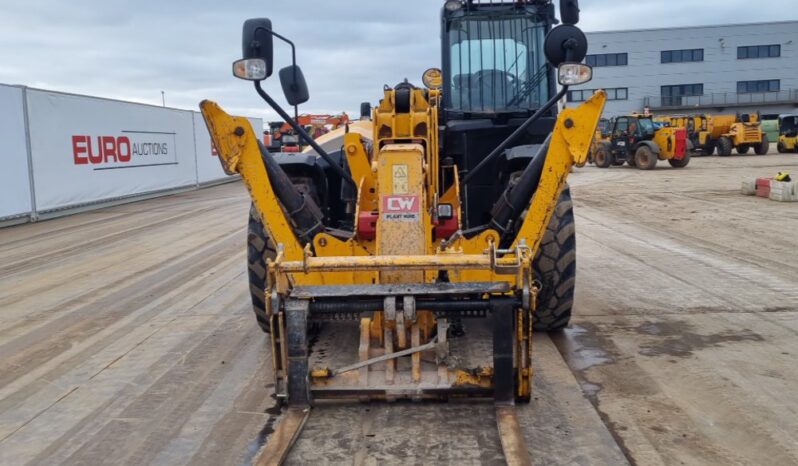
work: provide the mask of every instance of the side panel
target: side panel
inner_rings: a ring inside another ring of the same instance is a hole
[[[23,101],[23,90],[19,88],[0,85],[0,140],[2,144],[0,148],[0,160],[2,164],[0,171],[0,219],[20,216],[28,214],[32,211],[29,173]]]
[[[192,112],[158,107],[36,90],[29,90],[27,94],[31,146],[38,211],[52,210],[163,190],[196,185],[196,162],[193,119]]]
[[[426,255],[425,219],[426,213],[423,167],[424,153],[421,145],[412,145],[389,145],[382,149],[378,164],[378,189],[380,209],[380,215],[377,225],[377,255],[386,256]],[[382,283],[423,283],[423,272],[383,272],[380,278]]]

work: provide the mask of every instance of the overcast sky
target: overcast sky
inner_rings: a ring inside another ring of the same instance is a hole
[[[128,1],[106,0],[0,0],[0,82],[161,105],[161,90],[165,91],[167,106],[196,109],[198,102],[206,97],[217,101],[232,112],[273,119],[249,84],[231,77],[231,62],[241,55],[240,26],[246,17],[271,17],[275,30],[296,40],[298,60],[307,78],[312,99],[300,109],[309,113],[338,113],[344,110],[357,115],[360,102],[378,100],[383,84],[396,84],[406,77],[417,82],[423,70],[440,64],[439,13],[443,0],[227,0],[146,0]],[[798,18],[797,0],[581,0],[583,30],[589,31],[785,20]],[[290,49],[278,45],[278,68],[289,63]],[[265,87],[281,97],[276,77]]]

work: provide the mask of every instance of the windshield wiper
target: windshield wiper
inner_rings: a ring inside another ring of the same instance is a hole
[[[545,63],[536,73],[524,82],[519,91],[506,105],[508,107],[519,105],[531,95],[533,91],[537,88],[545,77],[548,69]]]

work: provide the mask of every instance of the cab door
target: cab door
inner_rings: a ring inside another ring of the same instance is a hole
[[[612,134],[612,151],[614,155],[625,157],[625,156],[629,149],[629,135],[630,117],[621,117],[616,118]]]

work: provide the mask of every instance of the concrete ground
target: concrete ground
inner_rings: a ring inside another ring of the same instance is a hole
[[[798,175],[798,155],[696,157],[687,169],[675,170],[662,163],[653,173],[624,168],[581,168],[571,178],[578,225],[578,287],[573,327],[556,336],[538,335],[535,347],[536,382],[533,403],[520,409],[521,423],[536,465],[798,464],[798,204],[784,204],[738,194],[743,176],[769,176],[784,168]],[[250,464],[281,414],[272,397],[268,339],[257,330],[249,307],[244,258],[247,199],[241,185],[229,185],[0,230],[0,465],[117,464]],[[314,412],[288,462],[297,464],[503,464],[490,403],[396,404],[326,406]]]

